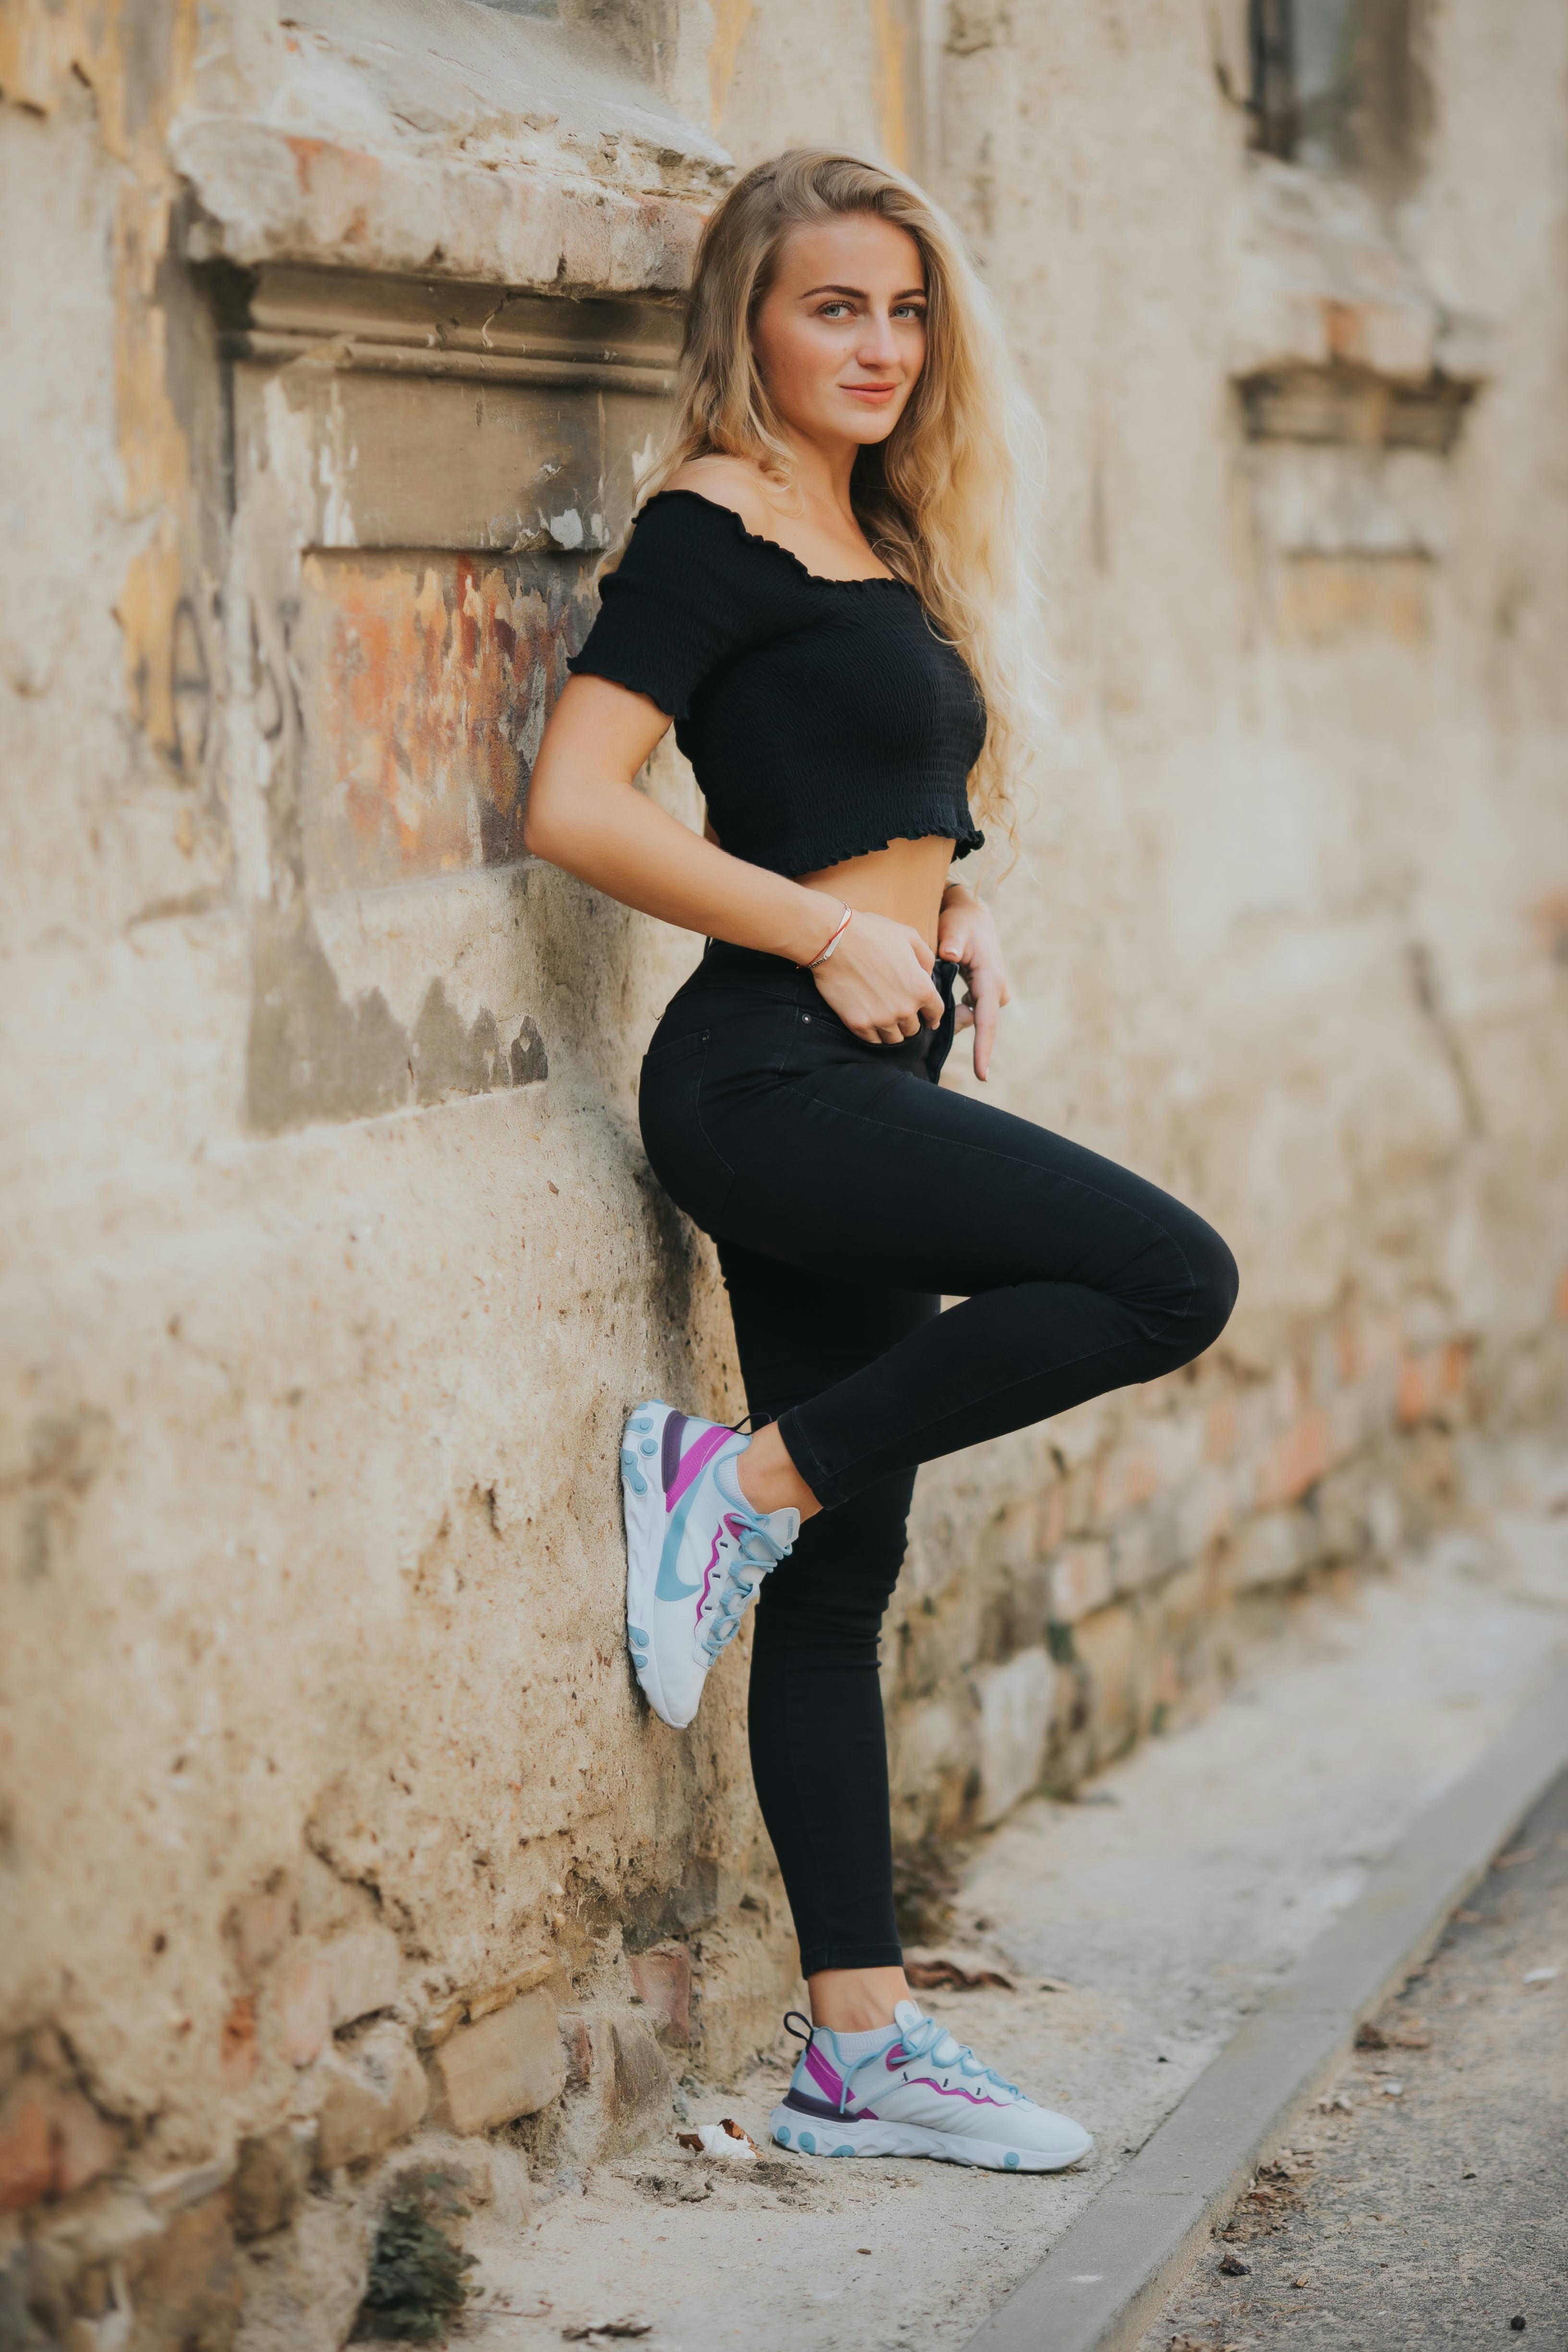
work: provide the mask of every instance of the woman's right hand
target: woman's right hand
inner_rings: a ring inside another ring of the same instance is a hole
[[[821,996],[851,1033],[868,1043],[895,1044],[917,1034],[921,1024],[937,1027],[945,1009],[931,975],[931,950],[916,929],[875,913],[857,909],[828,960],[811,973]]]

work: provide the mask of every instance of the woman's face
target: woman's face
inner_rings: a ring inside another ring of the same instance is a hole
[[[774,278],[755,316],[753,342],[763,380],[783,423],[809,441],[870,445],[887,439],[909,399],[924,361],[926,345],[926,280],[919,247],[907,231],[876,215],[856,214],[792,229],[781,249]]]

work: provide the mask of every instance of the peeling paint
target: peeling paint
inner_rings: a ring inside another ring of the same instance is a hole
[[[463,556],[410,563],[394,555],[361,561],[316,554],[306,559],[299,638],[304,724],[303,811],[306,864],[314,889],[375,884],[510,861],[521,856],[525,783],[548,712],[566,680],[565,660],[585,634],[592,602],[584,571],[527,556],[491,565]]]

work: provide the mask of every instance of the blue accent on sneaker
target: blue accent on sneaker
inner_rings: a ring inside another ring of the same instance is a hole
[[[635,1456],[629,1449],[623,1449],[620,1458],[623,1469],[638,1496],[647,1494],[647,1485]]]
[[[1005,2157],[1004,2161],[1005,2168],[1018,2168],[1020,2162],[1020,2157],[1016,2151],[1008,2151]]]
[[[645,1416],[638,1418],[633,1418],[629,1424],[632,1429],[640,1433],[649,1431],[653,1425],[650,1418]]]
[[[781,2126],[775,2130],[774,2137],[779,2144],[788,2147],[792,2144],[792,2136],[789,2127]]]
[[[639,1450],[644,1456],[652,1456],[659,1451],[658,1442],[650,1438],[645,1438],[640,1442]]]
[[[668,1519],[654,1587],[655,1598],[664,1602],[675,1602],[689,1597],[699,1591],[699,1581],[686,1583],[679,1575],[677,1569],[687,1524],[694,1502],[707,1474],[705,1470],[696,1477],[680,1498]]]
[[[802,2131],[799,2136],[799,2145],[802,2150],[809,2154],[816,2154],[816,2143],[815,2135],[809,2132]]]
[[[629,1622],[626,1628],[629,1643],[645,1649],[648,1646],[649,1636],[643,1629]]]
[[[844,2144],[831,2150],[833,2157],[853,2157],[856,2152],[853,2147],[848,2144]]]

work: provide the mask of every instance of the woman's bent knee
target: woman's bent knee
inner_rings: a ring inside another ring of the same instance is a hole
[[[1190,1271],[1191,1289],[1181,1331],[1184,1361],[1190,1361],[1215,1343],[1226,1328],[1235,1306],[1239,1287],[1239,1273],[1233,1255],[1224,1239],[1210,1226],[1194,1216],[1192,1234],[1183,1239]]]

